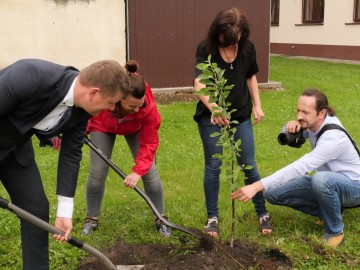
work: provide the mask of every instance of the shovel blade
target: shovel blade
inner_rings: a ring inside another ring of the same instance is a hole
[[[144,265],[117,265],[117,268],[120,270],[138,270],[144,267]]]

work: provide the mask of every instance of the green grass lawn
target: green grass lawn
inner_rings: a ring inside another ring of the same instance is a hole
[[[276,56],[272,56],[270,64],[270,80],[281,82],[284,90],[261,91],[261,98],[265,117],[262,122],[254,127],[256,146],[256,157],[261,176],[267,176],[298,158],[310,149],[307,143],[300,150],[277,144],[277,137],[284,123],[296,118],[296,102],[303,89],[313,87],[323,90],[327,95],[331,104],[345,127],[356,141],[360,142],[359,126],[360,112],[358,105],[360,94],[360,66]],[[206,218],[202,186],[203,166],[202,146],[195,123],[192,119],[196,103],[177,103],[158,106],[163,119],[160,132],[160,144],[157,156],[157,162],[164,188],[167,214],[172,222],[188,227],[203,228]],[[314,224],[314,218],[287,208],[267,204],[272,217],[274,234],[264,237],[259,234],[255,212],[251,203],[240,203],[236,202],[236,238],[241,239],[245,238],[258,243],[262,249],[277,248],[290,257],[294,264],[294,269],[360,269],[360,258],[359,237],[360,229],[360,208],[345,211],[344,215],[346,240],[344,245],[335,250],[325,249],[325,253],[313,248],[319,246],[323,235],[323,228]],[[85,238],[80,234],[86,213],[85,198],[85,188],[88,166],[88,147],[84,146],[84,153],[75,200],[74,223],[73,235],[83,241],[99,249],[111,247],[119,238],[128,243],[154,242],[179,244],[178,237],[182,233],[174,231],[174,237],[167,239],[161,238],[155,230],[151,210],[139,195],[133,190],[124,187],[121,178],[111,170],[108,177],[99,232]],[[0,269],[21,270],[21,246],[18,220],[13,214],[1,209],[0,227]],[[38,142],[34,139],[35,150],[49,200],[52,221],[56,212],[57,199],[55,193],[57,152],[47,148],[37,148]],[[89,254],[67,244],[58,244],[50,238],[51,269],[75,269],[78,261]],[[230,184],[222,181],[219,204],[221,227],[221,241],[228,241],[230,233],[231,209]],[[133,159],[123,138],[118,138],[112,160],[126,173],[130,172],[133,164]],[[0,195],[8,199],[7,192],[0,186]]]

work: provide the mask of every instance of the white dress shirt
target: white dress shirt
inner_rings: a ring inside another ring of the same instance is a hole
[[[57,107],[38,123],[34,127],[34,129],[45,131],[51,130],[54,126],[55,127],[60,120],[62,116],[69,107],[74,106],[74,90],[75,84],[77,77],[76,77],[73,82],[68,92],[64,98],[57,106]],[[57,215],[55,216],[59,217],[72,218],[74,205],[74,198],[67,197],[58,195],[58,200]]]
[[[39,130],[46,131],[50,130],[57,125],[63,115],[68,108],[74,105],[74,89],[76,78],[75,78],[68,92],[64,98],[57,106],[53,111],[52,111],[32,128]]]

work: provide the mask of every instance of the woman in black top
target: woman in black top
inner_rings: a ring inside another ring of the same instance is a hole
[[[196,55],[196,64],[205,62],[211,53],[211,61],[217,63],[219,68],[225,70],[224,76],[227,80],[227,85],[234,85],[227,99],[231,104],[229,110],[236,109],[232,116],[232,120],[237,120],[235,139],[241,139],[241,157],[237,159],[238,165],[250,165],[251,169],[245,169],[246,180],[245,185],[250,184],[260,179],[255,160],[254,137],[251,120],[251,114],[253,113],[256,125],[264,116],[261,105],[256,75],[258,68],[256,57],[256,51],[252,42],[248,39],[250,33],[247,19],[242,11],[235,8],[230,8],[219,12],[211,25],[206,39],[198,45]],[[212,155],[223,152],[221,146],[216,145],[219,137],[209,137],[214,132],[219,132],[222,125],[229,125],[229,119],[225,119],[220,116],[212,116],[211,109],[217,103],[209,103],[209,96],[199,96],[200,100],[197,105],[194,119],[198,124],[198,128],[203,145],[205,161],[204,176],[204,188],[208,220],[205,230],[213,237],[219,237],[218,216],[218,205],[219,181],[221,161]],[[263,234],[272,234],[272,228],[269,222],[270,218],[265,206],[265,201],[262,191],[252,198],[260,225],[260,229]],[[201,74],[201,70],[195,69],[194,89],[197,91],[205,87],[197,77]]]

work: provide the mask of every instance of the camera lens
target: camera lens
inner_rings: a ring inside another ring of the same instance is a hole
[[[294,147],[299,148],[305,143],[305,139],[303,136],[303,134],[301,130],[300,132],[292,133],[280,133],[278,136],[278,141],[280,145],[287,145],[291,147]]]
[[[280,133],[278,136],[278,143],[281,145],[287,145],[288,143],[287,135],[284,133]]]

